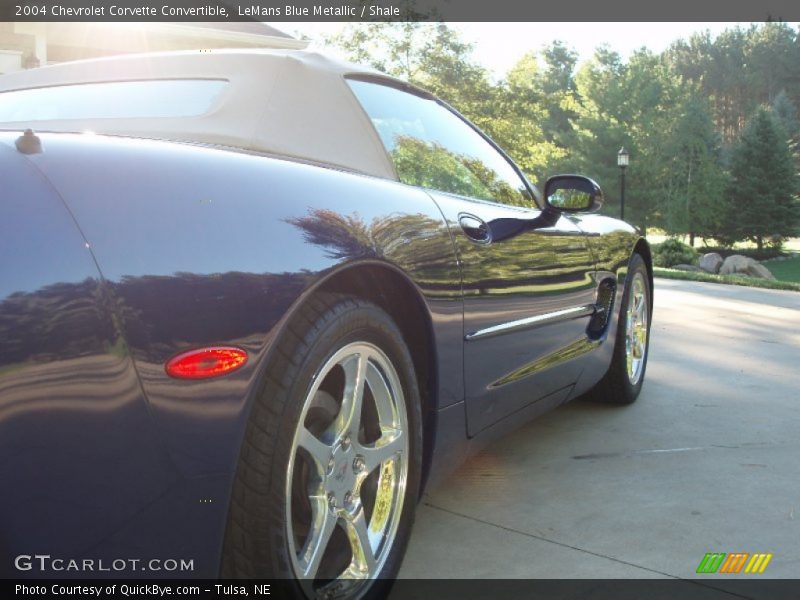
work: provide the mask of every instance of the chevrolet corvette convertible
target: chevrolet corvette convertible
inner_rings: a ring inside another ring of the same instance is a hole
[[[592,179],[576,175],[551,176],[539,192],[499,147],[449,106],[423,90],[371,70],[301,51],[223,51],[130,56],[68,63],[7,75],[0,79],[0,548],[5,577],[174,577],[287,579],[298,596],[380,596],[400,568],[421,493],[485,443],[581,394],[618,405],[634,402],[644,382],[652,308],[651,254],[647,243],[626,223],[598,214],[603,192]]]

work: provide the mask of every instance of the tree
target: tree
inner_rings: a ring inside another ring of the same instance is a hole
[[[508,73],[505,79],[498,84],[496,92],[495,121],[492,126],[492,135],[499,144],[508,151],[531,180],[535,182],[543,180],[548,174],[554,163],[566,156],[566,151],[545,134],[550,117],[546,100],[546,94],[542,86],[544,76],[536,54],[528,53],[519,60]]]
[[[722,231],[726,205],[724,198],[725,176],[721,161],[721,139],[715,127],[708,103],[697,94],[689,93],[676,111],[674,125],[666,134],[664,146],[667,159],[664,164],[665,169],[663,186],[665,190],[659,210],[662,225],[669,234],[689,234],[690,245],[694,246],[694,236],[715,237]]]
[[[800,100],[800,36],[786,23],[768,22],[745,29],[740,27],[726,30],[713,39],[708,31],[674,42],[663,55],[666,62],[683,80],[698,85],[702,95],[710,100],[717,128],[726,143],[733,143],[740,133],[748,115],[752,114],[759,105],[773,102],[782,89],[796,105]]]
[[[575,51],[567,47],[561,41],[555,41],[549,46],[544,48],[540,54],[545,66],[541,75],[542,101],[548,116],[547,121],[542,125],[546,138],[557,145],[568,153],[574,139],[574,133],[571,122],[577,117],[577,111],[579,103],[575,81],[575,71],[578,55]]]
[[[787,136],[787,140],[793,157],[796,171],[800,172],[800,121],[796,107],[785,91],[781,91],[775,98],[772,104],[772,108],[775,116]]]
[[[746,59],[745,70],[747,78],[746,84],[749,91],[756,91],[755,100],[764,103],[772,103],[780,92],[797,94],[798,90],[797,77],[800,72],[797,62],[799,58],[796,33],[788,24],[781,22],[768,22],[757,26],[751,26],[746,35],[745,55]]]
[[[558,40],[537,52],[530,52],[521,58],[506,76],[505,84],[508,97],[507,104],[514,109],[505,116],[510,129],[519,129],[519,123],[523,123],[530,131],[526,145],[529,151],[525,170],[534,175],[532,179],[542,181],[547,174],[575,171],[575,157],[573,153],[575,138],[573,122],[578,115],[578,98],[575,80],[575,71],[578,54]]]
[[[772,103],[772,109],[777,120],[790,140],[794,140],[800,133],[800,123],[796,106],[792,101],[786,92],[783,90],[776,95]]]
[[[535,57],[524,57],[504,81],[494,84],[485,69],[472,60],[472,44],[465,43],[454,30],[442,23],[371,23],[364,25],[350,25],[338,35],[327,39],[327,43],[343,49],[350,60],[370,65],[377,69],[421,87],[440,97],[473,122],[505,149],[526,173],[538,175],[547,172],[547,165],[559,151],[556,145],[545,138],[542,127],[548,116],[542,104],[542,93],[538,77],[538,67]]]
[[[678,79],[657,56],[646,50],[637,51],[626,64],[617,53],[601,47],[592,59],[580,69],[576,77],[577,91],[581,100],[574,123],[576,138],[574,145],[579,170],[595,178],[606,191],[607,211],[617,214],[619,170],[616,163],[617,150],[624,145],[631,153],[631,166],[627,173],[626,217],[644,230],[650,225],[659,223],[658,207],[663,205],[669,179],[665,169],[671,157],[666,153],[665,137],[672,129],[675,119],[675,107],[683,99],[683,92]]]
[[[727,195],[729,206],[727,213],[727,228],[735,239],[748,239],[756,243],[759,250],[763,249],[765,240],[796,235],[800,224],[800,208],[797,203],[798,181],[786,135],[769,109],[761,106],[744,129],[740,140],[733,151],[731,163],[731,179]]]
[[[392,22],[350,24],[338,34],[327,38],[325,42],[344,51],[348,59],[357,63],[369,65],[378,70],[423,88],[438,96],[455,107],[478,125],[490,129],[494,116],[492,112],[495,90],[485,69],[472,60],[472,45],[463,41],[458,34],[444,23]]]
[[[573,123],[574,136],[573,171],[583,173],[597,180],[605,192],[606,200],[604,212],[618,214],[619,169],[616,164],[616,152],[622,145],[631,150],[631,138],[626,131],[627,113],[624,108],[626,97],[623,81],[627,75],[627,69],[619,54],[605,47],[597,48],[593,57],[579,68],[575,77],[576,91],[580,101]]]

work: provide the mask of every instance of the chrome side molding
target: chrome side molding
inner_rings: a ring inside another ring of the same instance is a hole
[[[554,323],[593,315],[597,307],[593,304],[589,304],[560,310],[496,325],[470,333],[465,336],[465,341],[472,341],[522,330],[527,329],[534,328]]]

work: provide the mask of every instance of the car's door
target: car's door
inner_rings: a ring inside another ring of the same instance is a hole
[[[464,366],[468,429],[471,436],[540,399],[542,409],[564,400],[582,370],[581,358],[589,348],[586,333],[595,303],[594,262],[581,230],[566,216],[540,210],[526,181],[512,163],[486,138],[445,105],[414,89],[403,89],[378,81],[350,80],[350,84],[381,138],[402,182],[427,188],[450,224],[462,273],[464,301]]]

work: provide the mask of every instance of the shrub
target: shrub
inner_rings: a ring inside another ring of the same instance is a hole
[[[656,266],[668,268],[680,264],[695,264],[698,258],[698,254],[695,249],[688,245],[683,243],[676,239],[671,238],[653,247],[653,259]]]

